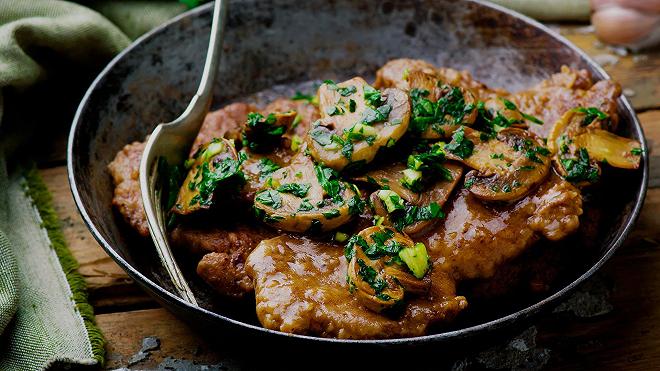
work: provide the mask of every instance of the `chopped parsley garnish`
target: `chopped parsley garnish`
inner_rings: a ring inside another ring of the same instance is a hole
[[[323,146],[327,146],[332,144],[332,139],[333,133],[329,130],[323,126],[315,126],[309,133],[312,139],[318,143]]]
[[[339,105],[333,105],[335,106],[327,107],[325,111],[329,116],[342,115],[345,113],[344,108],[343,108]]]
[[[374,109],[368,106],[365,110],[362,115],[361,122],[365,124],[370,125],[374,124],[374,123],[386,121],[392,108],[390,104],[385,104]]]
[[[296,100],[302,100],[307,101],[307,102],[316,106],[318,105],[318,99],[316,95],[303,94],[303,93],[297,91],[292,97],[291,99],[295,101]]]
[[[464,127],[463,126],[456,130],[452,136],[452,140],[449,144],[445,145],[444,150],[450,152],[463,159],[465,159],[471,156],[474,148],[474,143],[470,140],[465,137]]]
[[[582,107],[578,107],[572,110],[575,112],[580,113],[585,114],[585,116],[580,126],[587,126],[597,119],[602,120],[609,118],[609,115],[603,112],[595,107],[587,107],[589,108]]]
[[[413,191],[418,193],[422,191],[424,184],[440,175],[444,179],[450,181],[454,179],[451,174],[443,165],[445,158],[443,147],[439,144],[434,144],[425,152],[409,155],[407,162],[407,166],[409,170],[421,172],[424,177],[418,177],[419,174],[404,171],[404,177],[402,180],[402,184]]]
[[[440,219],[446,217],[440,206],[437,203],[433,202],[428,205],[423,207],[412,205],[405,206],[405,209],[390,215],[390,219],[393,225],[397,230],[402,231],[404,228],[417,222],[435,219]]]
[[[383,100],[380,91],[377,90],[369,85],[365,85],[363,88],[365,100],[367,104],[373,108],[377,108],[378,107],[383,103]]]
[[[364,211],[365,203],[358,195],[355,195],[347,201],[347,204],[349,208],[349,214],[352,215],[358,215],[360,214]]]
[[[259,193],[258,193],[255,199],[258,202],[274,209],[279,209],[282,205],[282,200],[281,196],[278,191],[274,190],[265,190]]]
[[[388,287],[387,282],[383,279],[379,277],[375,269],[367,265],[362,259],[358,259],[357,261],[359,268],[357,273],[361,278],[364,281],[378,294],[379,294]]]
[[[309,211],[313,209],[314,208],[312,204],[310,203],[308,199],[304,199],[301,203],[298,208],[298,211]]]
[[[278,143],[281,137],[286,131],[286,125],[277,125],[277,119],[275,115],[271,113],[266,117],[259,113],[251,112],[248,116],[245,129],[243,135],[243,145],[246,146],[255,152],[265,151]]]
[[[494,153],[490,155],[491,160],[492,159],[495,159],[504,160],[504,155],[500,153],[498,154],[499,153]]]
[[[440,126],[444,124],[451,124],[458,125],[462,123],[465,116],[470,114],[476,107],[472,104],[466,104],[460,88],[446,85],[441,88],[449,91],[435,103],[428,99],[430,92],[424,89],[411,89],[410,94],[412,102],[412,112],[409,130],[417,134],[421,134],[431,127],[437,132],[444,135],[444,131]]]
[[[347,97],[353,94],[357,91],[357,89],[354,85],[350,85],[346,87],[337,87],[336,90],[341,96],[346,97]]]
[[[636,156],[640,156],[642,155],[644,151],[640,148],[634,148],[629,152],[633,155]]]
[[[333,209],[326,212],[323,212],[322,215],[327,219],[332,219],[340,216],[341,214],[339,210],[337,209]]]
[[[349,112],[354,113],[356,109],[356,104],[355,100],[351,99],[349,101]]]
[[[473,185],[475,181],[475,178],[469,178],[471,179],[466,179],[464,183],[464,188],[466,189],[470,189]]]
[[[283,193],[289,193],[301,198],[305,197],[310,189],[311,185],[307,183],[288,183],[280,186],[277,190]]]
[[[324,190],[328,197],[332,199],[335,203],[342,202],[341,189],[341,184],[339,180],[339,177],[336,171],[332,169],[319,164],[314,167],[318,182]]]
[[[578,182],[587,181],[594,184],[599,179],[598,167],[591,164],[587,149],[581,147],[578,151],[578,159],[570,158],[563,158],[559,160],[567,173],[565,179],[571,182]]]
[[[353,235],[349,240],[345,247],[344,251],[344,255],[349,263],[355,255],[355,249],[356,245],[360,246],[363,250],[363,251],[369,247],[367,242],[363,238],[358,235]]]
[[[534,116],[527,114],[519,110],[516,105],[512,102],[504,98],[498,98],[502,101],[506,108],[510,110],[517,111],[521,114],[522,117],[531,122],[539,125],[543,125],[544,123],[543,121],[539,119]],[[508,126],[516,122],[510,122],[512,121],[508,120],[507,121]]]
[[[258,163],[259,174],[260,180],[264,180],[267,176],[276,171],[280,169],[280,168],[281,167],[271,160],[267,158],[261,158],[259,165]]]
[[[205,162],[199,165],[198,172],[195,180],[200,179],[193,187],[200,192],[192,198],[190,202],[190,206],[198,203],[201,205],[207,206],[211,204],[211,197],[217,188],[222,183],[226,183],[238,186],[242,185],[245,181],[244,175],[240,168],[241,163],[244,157],[240,157],[237,161],[231,158],[226,158],[219,162],[213,164],[213,169],[211,169],[209,162]]]

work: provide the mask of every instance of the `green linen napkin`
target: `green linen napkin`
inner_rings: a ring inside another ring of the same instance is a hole
[[[54,125],[66,130],[71,121],[72,107],[49,106],[50,112],[42,112],[47,103],[53,101],[60,87],[62,92],[67,92],[67,84],[85,84],[114,55],[130,44],[132,39],[186,9],[185,5],[172,1],[87,1],[84,6],[65,1],[47,0],[0,0],[0,334],[0,370],[37,370],[55,366],[102,366],[104,354],[104,340],[94,321],[93,310],[88,303],[84,280],[77,272],[77,264],[67,247],[59,225],[59,220],[52,207],[50,194],[36,171],[19,165],[28,162],[36,133],[52,131]]]

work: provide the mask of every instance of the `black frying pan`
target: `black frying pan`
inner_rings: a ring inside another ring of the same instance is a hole
[[[71,129],[68,150],[68,172],[73,196],[89,229],[108,254],[139,284],[165,306],[190,322],[208,328],[221,328],[231,334],[264,337],[273,343],[348,345],[352,347],[387,347],[442,343],[444,347],[472,337],[499,334],[501,330],[517,328],[538,313],[552,308],[578,285],[592,275],[619,247],[629,232],[641,209],[648,181],[648,158],[645,150],[640,170],[611,176],[590,199],[596,203],[607,203],[588,248],[581,246],[583,240],[573,239],[569,241],[582,260],[545,295],[524,297],[473,313],[450,327],[422,337],[385,340],[340,340],[285,334],[262,328],[256,320],[253,303],[241,304],[219,298],[196,277],[193,268],[186,273],[204,308],[191,307],[173,294],[150,241],[137,238],[111,207],[112,181],[105,168],[119,150],[130,141],[141,140],[160,122],[170,121],[183,111],[198,85],[210,28],[211,3],[182,15],[142,37],[114,59],[94,81],[80,104]],[[378,67],[388,60],[399,57],[422,58],[439,65],[469,70],[478,79],[492,86],[515,90],[528,87],[558,71],[561,65],[590,70],[595,80],[608,78],[605,72],[576,47],[538,23],[502,8],[477,1],[401,1],[389,2],[358,0],[247,0],[231,2],[224,51],[215,91],[215,106],[247,97],[256,101],[310,87],[309,81],[330,78],[337,80],[359,75],[371,78]],[[623,97],[619,100],[620,134],[636,138],[646,147],[642,129],[628,101]],[[180,256],[182,266],[191,266],[185,256]]]

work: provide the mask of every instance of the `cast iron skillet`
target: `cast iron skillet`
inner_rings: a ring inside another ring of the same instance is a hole
[[[141,286],[169,309],[198,325],[232,329],[239,333],[274,337],[305,343],[368,345],[384,346],[450,342],[513,327],[552,307],[597,270],[625,239],[638,215],[644,199],[648,177],[648,158],[645,150],[640,170],[626,173],[615,185],[605,184],[617,197],[609,197],[607,216],[598,226],[593,248],[581,265],[544,296],[523,298],[519,302],[471,316],[469,320],[432,334],[415,338],[361,341],[328,339],[279,333],[260,327],[254,315],[254,303],[241,304],[218,298],[194,275],[194,264],[181,255],[182,266],[191,267],[186,274],[201,299],[203,308],[191,307],[174,295],[162,272],[150,241],[137,238],[111,207],[112,185],[106,166],[125,144],[145,137],[157,123],[170,121],[183,111],[198,85],[209,33],[211,3],[184,14],[143,36],[109,63],[89,88],[79,107],[71,129],[68,148],[68,173],[73,196],[85,222],[101,246]],[[400,57],[421,58],[443,66],[469,70],[478,79],[492,86],[515,90],[525,88],[558,71],[561,65],[590,70],[595,81],[608,78],[605,72],[583,53],[549,29],[530,19],[497,6],[475,1],[458,2],[432,0],[385,2],[346,0],[245,0],[231,2],[223,56],[214,94],[216,107],[267,89],[268,93],[251,96],[255,100],[310,87],[309,81],[331,78],[339,81],[359,74],[371,79],[377,68],[389,59]],[[621,121],[619,134],[636,138],[647,148],[641,127],[628,101],[621,97],[618,107]]]

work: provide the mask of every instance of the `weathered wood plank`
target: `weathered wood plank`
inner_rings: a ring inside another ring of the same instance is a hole
[[[106,307],[119,308],[126,306],[149,307],[155,306],[155,302],[151,300],[105,252],[95,240],[82,220],[71,195],[66,172],[66,166],[52,168],[39,171],[53,197],[54,208],[60,219],[64,235],[72,253],[80,265],[79,270],[87,282],[91,304],[95,306],[102,313]]]
[[[650,174],[649,187],[660,187],[660,110],[646,111],[638,115],[647,139],[650,152]]]
[[[609,73],[613,80],[621,84],[636,110],[642,110],[660,107],[660,62],[660,51],[657,47],[651,51],[646,51],[634,54],[628,54],[622,49],[615,49],[604,45],[598,41],[593,32],[589,28],[582,26],[563,26],[559,28],[560,33],[596,60]]]
[[[215,339],[207,339],[197,334],[185,323],[181,321],[163,308],[97,315],[97,321],[107,340],[107,346],[106,367],[110,369],[130,366],[132,357],[141,349],[142,342],[145,337],[156,337],[160,342],[159,349],[149,352],[149,356],[145,360],[132,365],[138,369],[154,369],[168,357],[178,360],[194,360],[197,364],[211,365],[226,361],[228,357],[223,350],[223,336],[219,334]],[[225,344],[232,339],[224,339]]]

